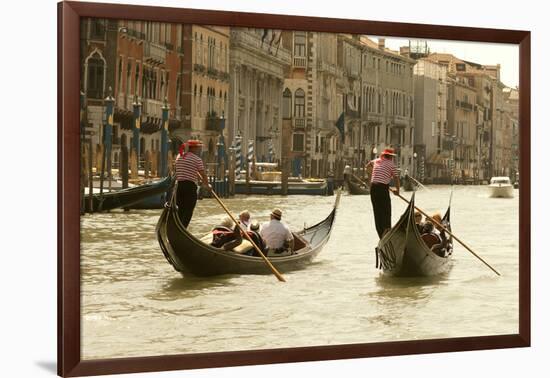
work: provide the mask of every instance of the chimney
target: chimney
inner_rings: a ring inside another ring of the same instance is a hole
[[[383,50],[385,47],[385,38],[378,38],[378,48]]]

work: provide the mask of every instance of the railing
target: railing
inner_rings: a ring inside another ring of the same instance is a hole
[[[318,70],[328,72],[335,75],[338,73],[338,69],[336,65],[323,61],[319,61],[318,64]]]
[[[467,109],[471,111],[473,110],[473,105],[470,103],[463,101],[461,101],[460,104],[461,107],[465,109]]]
[[[149,62],[155,64],[164,64],[166,61],[166,47],[162,45],[151,42],[146,41],[144,44],[144,59]]]
[[[158,100],[150,99],[143,99],[142,102],[142,114],[146,116],[151,116],[155,117],[162,118],[162,101]]]
[[[297,128],[305,128],[305,118],[294,118],[294,127]]]
[[[231,32],[231,41],[234,43],[240,44],[244,46],[250,47],[258,50],[262,50],[268,53],[288,64],[290,64],[291,60],[290,52],[286,49],[281,46],[277,47],[274,43],[271,47],[269,38],[265,38],[263,42],[260,36],[256,34],[247,32],[242,30],[235,30]]]
[[[293,63],[294,67],[303,68],[307,67],[307,58],[305,57],[294,57]]]

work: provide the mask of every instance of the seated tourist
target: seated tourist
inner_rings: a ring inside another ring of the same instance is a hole
[[[266,250],[265,243],[263,239],[260,235],[260,226],[258,222],[252,222],[250,226],[250,230],[247,232],[250,237],[254,243],[260,250],[261,252],[265,254]],[[261,257],[260,256],[260,255],[256,249],[252,248],[251,250],[246,253],[247,254],[251,256]]]
[[[294,246],[294,238],[288,226],[281,221],[282,215],[282,211],[277,208],[270,213],[270,221],[263,224],[260,231],[260,235],[265,242],[268,255],[277,256],[291,254]]]
[[[432,216],[432,218],[435,222],[434,223],[435,231],[438,235],[441,241],[439,244],[432,246],[432,250],[440,256],[443,257],[447,256],[450,248],[450,241],[444,228],[448,226],[448,222],[444,221],[439,213],[437,213]]]
[[[435,228],[433,223],[429,220],[427,220],[424,225],[421,236],[423,240],[428,247],[428,248],[432,249],[433,246],[441,244],[441,239],[439,233]]]
[[[424,227],[424,223],[422,221],[423,217],[421,213],[419,211],[415,211],[414,216],[414,218],[415,224],[420,234],[424,233],[423,232]]]
[[[217,226],[212,230],[212,240],[211,245],[217,248],[222,248],[225,250],[230,250],[234,248],[242,243],[242,238],[239,227],[238,225],[234,225],[232,220],[228,216]]]
[[[244,229],[249,230],[251,221],[250,216],[250,214],[248,210],[243,210],[239,215],[239,220]]]

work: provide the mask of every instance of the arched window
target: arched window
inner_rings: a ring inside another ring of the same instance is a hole
[[[94,54],[88,61],[87,70],[87,97],[95,99],[102,99],[104,96],[104,62],[98,54]]]
[[[295,99],[294,116],[297,118],[304,118],[305,114],[305,92],[301,89],[297,89],[295,93]]]
[[[286,88],[283,93],[282,115],[283,119],[288,119],[292,117],[292,110],[291,112],[292,106],[292,95],[291,91],[287,88]]]

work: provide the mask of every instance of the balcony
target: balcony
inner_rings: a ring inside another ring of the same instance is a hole
[[[323,61],[319,61],[317,67],[318,71],[322,72],[326,72],[335,75],[338,73],[338,70],[336,66],[330,63]]]
[[[383,117],[381,114],[369,112],[365,114],[364,113],[363,120],[367,121],[368,126],[377,126],[382,124],[383,122]]]
[[[404,116],[396,115],[394,115],[389,117],[394,127],[398,127],[403,128],[409,126],[410,122],[410,120],[408,117]]]
[[[306,68],[307,66],[307,58],[305,57],[300,57],[296,56],[293,60],[293,66],[299,68]]]
[[[167,51],[165,46],[158,44],[146,41],[144,44],[144,60],[149,63],[155,65],[166,64],[166,53]]]
[[[216,112],[213,112],[208,114],[205,121],[206,121],[205,126],[205,130],[210,131],[214,131],[218,132],[222,129],[220,128],[221,124],[221,118],[217,116]]]
[[[193,68],[195,72],[204,73],[206,72],[206,68],[205,66],[201,64],[195,63],[193,67]]]
[[[291,57],[289,51],[281,46],[277,47],[275,42],[271,46],[270,44],[269,38],[265,38],[263,42],[262,41],[261,36],[253,32],[248,32],[241,30],[232,30],[230,35],[231,43],[231,48],[240,47],[257,52],[258,51],[262,51],[267,54],[271,55],[271,59],[287,65],[291,64]]]
[[[163,107],[162,101],[158,100],[150,99],[143,99],[142,102],[142,115],[152,117],[162,118],[162,105]]]
[[[305,128],[305,118],[294,118],[293,120],[293,124],[294,128]]]
[[[472,104],[464,101],[460,101],[460,107],[467,110],[472,111],[474,107]],[[458,99],[457,102],[458,104]]]

